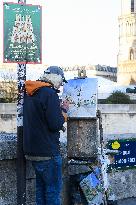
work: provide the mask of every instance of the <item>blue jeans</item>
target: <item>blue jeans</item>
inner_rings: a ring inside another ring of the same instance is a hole
[[[61,205],[61,197],[62,179],[62,160],[61,156],[57,156],[48,160],[42,161],[32,161],[32,164],[35,170],[36,178],[36,205]]]

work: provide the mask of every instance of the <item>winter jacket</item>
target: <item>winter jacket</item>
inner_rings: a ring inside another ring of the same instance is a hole
[[[30,156],[50,157],[59,155],[60,154],[59,143],[59,139],[60,135],[59,131],[62,129],[64,122],[64,118],[61,111],[59,98],[56,91],[52,86],[50,83],[48,83],[37,81],[26,81],[25,88],[26,88],[26,92],[24,98],[24,105],[23,112],[24,116],[23,125],[24,128],[23,133],[23,144],[24,154]]]

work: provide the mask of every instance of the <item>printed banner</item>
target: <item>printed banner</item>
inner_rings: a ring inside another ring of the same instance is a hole
[[[4,54],[3,59],[4,63],[34,63],[38,64],[41,63],[41,19],[42,11],[41,6],[35,5],[20,4],[10,3],[3,3],[4,25]]]
[[[68,81],[69,82],[64,85],[63,95],[62,96],[62,101],[68,101],[69,103],[68,117],[85,118],[91,118],[96,117],[97,105],[97,85],[98,83],[96,78],[88,78],[82,79],[78,78],[76,79],[72,79]]]

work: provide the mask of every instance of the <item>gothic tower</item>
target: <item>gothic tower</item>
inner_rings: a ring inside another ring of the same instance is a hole
[[[119,44],[118,63],[118,72],[117,79],[118,83],[123,85],[136,84],[136,0],[121,0],[121,14],[118,19],[119,21]]]

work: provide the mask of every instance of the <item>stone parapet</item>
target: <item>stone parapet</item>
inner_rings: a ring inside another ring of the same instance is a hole
[[[1,133],[0,136],[0,160],[5,160],[16,159],[16,151],[17,139],[16,134],[10,134],[6,133],[8,134]]]
[[[102,113],[102,120],[104,135],[104,141],[106,142],[110,140],[121,139],[129,139],[136,138],[136,104],[122,105],[108,105],[102,104],[98,105],[98,109],[100,109]],[[16,138],[16,132],[13,134],[4,133],[4,132],[0,134],[0,177],[1,175],[0,182],[0,205],[17,205],[16,202],[16,147],[17,143]],[[116,199],[121,199],[131,197],[136,197],[136,169],[130,169],[126,170],[113,170],[108,175],[112,189],[115,195]],[[61,149],[63,157],[63,189],[63,205],[68,205],[69,177],[67,171],[67,157],[66,136],[66,132],[61,134],[61,139],[64,141],[61,144]],[[35,192],[34,188],[35,182],[35,178],[34,171],[30,162],[27,161],[27,172],[26,176],[27,184],[27,205],[35,205]],[[13,117],[14,114],[14,121],[16,117],[16,106],[14,103],[12,106],[15,108],[8,109],[7,107],[11,105],[5,104],[0,110],[0,115],[7,114],[8,116],[9,112]],[[7,122],[9,128],[9,121],[5,121],[5,125]],[[10,130],[14,130],[12,127]],[[65,134],[65,139],[63,138]]]
[[[4,114],[2,115],[6,114],[10,115],[9,114],[13,115],[16,114],[17,110],[16,105],[16,103],[0,103],[0,114]]]
[[[17,183],[16,170],[16,160],[17,142],[17,138],[16,134],[1,133],[0,136],[0,177],[1,175],[0,182],[0,205],[17,205],[17,191],[16,187]],[[35,178],[33,169],[30,162],[27,162],[26,171],[26,193],[27,205],[33,205],[35,204],[34,189]]]
[[[17,205],[17,191],[16,186],[17,186],[16,165],[16,161],[17,155],[16,157],[17,145],[17,138],[16,134],[0,133],[0,177],[1,175],[0,182],[0,205]],[[30,161],[26,161],[26,204],[29,205],[35,205],[35,174],[32,165]],[[66,145],[65,143],[61,143],[61,152],[63,159],[63,184],[62,197],[63,205],[68,205],[68,178],[67,169],[66,164],[67,166],[66,149]]]

